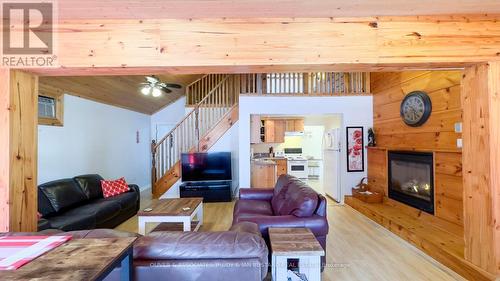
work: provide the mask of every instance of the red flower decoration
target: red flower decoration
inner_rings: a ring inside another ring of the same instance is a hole
[[[354,131],[353,136],[354,139],[357,139],[361,137],[361,131],[357,130],[358,131]]]

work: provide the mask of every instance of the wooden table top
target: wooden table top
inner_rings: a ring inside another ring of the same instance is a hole
[[[70,280],[74,281],[85,280],[95,280],[101,275],[131,247],[133,243],[137,238],[133,237],[124,237],[122,238],[82,239],[77,239],[71,240],[48,252],[16,270],[6,271],[0,271],[0,280],[31,280],[35,279],[38,281]]]
[[[138,216],[191,216],[196,208],[203,202],[203,198],[194,197],[192,198],[184,198],[162,199],[156,199],[152,201],[149,207],[153,209],[153,210],[149,212],[145,212],[144,209],[138,212]],[[188,207],[191,209],[184,211],[182,208]]]
[[[272,252],[272,255],[279,256],[297,255],[300,256],[323,256],[325,253],[323,249],[311,231],[307,228],[269,228],[269,234]]]

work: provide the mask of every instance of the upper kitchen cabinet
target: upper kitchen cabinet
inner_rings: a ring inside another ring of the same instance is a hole
[[[251,134],[250,138],[252,144],[265,143],[284,143],[285,139],[285,132],[304,132],[304,119],[294,118],[291,119],[287,118],[276,118],[262,117],[258,115],[252,115],[250,119],[251,125],[250,123]]]
[[[264,132],[262,130],[262,124],[260,116],[256,115],[252,115],[250,121],[250,131],[251,129],[250,136],[250,141],[253,145],[254,144],[262,143],[262,137]]]
[[[287,119],[286,121],[285,119],[286,125],[286,132],[303,132],[304,130],[304,119]]]
[[[264,120],[264,142],[267,143],[284,143],[285,131],[286,124],[285,120],[279,119],[268,119]]]

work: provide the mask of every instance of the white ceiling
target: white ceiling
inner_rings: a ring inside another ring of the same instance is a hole
[[[486,13],[491,14],[500,13],[500,0],[366,0],[140,0],[89,0],[85,1],[79,0],[58,1],[59,9],[59,18],[64,19],[96,19],[107,18],[111,19],[122,18],[138,19],[195,18],[213,18],[228,17],[232,18],[287,17],[355,17],[378,16],[415,15],[457,14],[481,14]]]

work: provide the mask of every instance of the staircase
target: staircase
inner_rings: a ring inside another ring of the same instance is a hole
[[[167,135],[157,142],[153,141],[152,146],[152,190],[154,198],[158,198],[177,182],[180,178],[180,158],[182,153],[191,152],[207,152],[238,119],[239,78],[235,75],[225,74],[207,74],[186,87],[186,105],[193,108]]]

